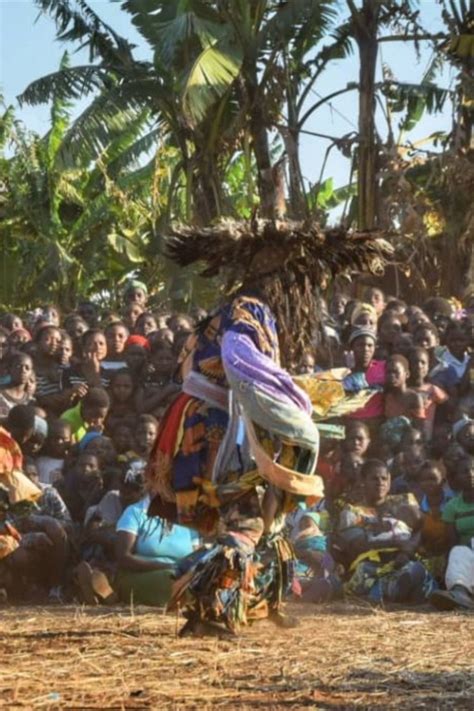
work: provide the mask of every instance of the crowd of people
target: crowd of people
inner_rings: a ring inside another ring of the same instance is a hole
[[[148,515],[150,502],[144,474],[164,413],[181,393],[183,370],[192,347],[194,329],[208,316],[202,308],[180,314],[150,307],[146,285],[134,280],[124,288],[122,307],[116,312],[100,310],[94,301],[81,301],[74,312],[64,315],[52,304],[24,314],[3,313],[0,322],[0,589],[3,600],[100,603],[167,604],[180,562],[207,542],[201,532]],[[474,336],[470,305],[434,296],[421,305],[408,304],[374,287],[366,289],[358,299],[337,289],[328,303],[321,302],[322,338],[291,367],[293,376],[338,379],[348,397],[363,394],[361,408],[323,422],[317,472],[324,482],[324,497],[302,499],[286,517],[286,533],[297,559],[290,595],[297,600],[320,603],[345,596],[362,596],[373,602],[430,603],[441,609],[474,609],[474,368],[471,358]]]

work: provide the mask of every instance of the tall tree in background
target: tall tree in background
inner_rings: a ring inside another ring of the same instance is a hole
[[[105,112],[113,106],[121,110],[147,106],[162,131],[162,139],[179,149],[181,161],[176,167],[175,186],[184,177],[187,191],[186,218],[205,222],[230,211],[223,189],[226,168],[237,149],[246,152],[248,170],[256,169],[255,179],[248,175],[249,182],[255,183],[260,199],[260,213],[267,216],[285,211],[281,173],[272,157],[269,132],[279,123],[285,99],[307,69],[303,62],[304,55],[312,50],[314,43],[329,31],[336,18],[333,0],[290,0],[284,3],[267,0],[251,3],[232,0],[217,3],[194,0],[126,0],[121,4],[151,48],[153,61],[136,61],[130,44],[111,30],[83,0],[72,3],[67,0],[36,0],[39,7],[54,18],[60,39],[79,42],[88,47],[92,64],[56,73],[31,84],[21,98],[33,104],[50,100],[53,89],[74,98],[100,90],[104,98],[102,108]],[[301,200],[301,181],[299,187],[293,178],[295,201]],[[285,76],[284,67],[290,58],[292,71]],[[87,140],[83,130],[77,141]],[[100,124],[100,114],[96,108],[96,119]]]

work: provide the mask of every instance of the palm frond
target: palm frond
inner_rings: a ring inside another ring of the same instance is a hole
[[[97,158],[115,138],[128,129],[142,114],[143,108],[140,102],[135,101],[132,93],[124,92],[124,88],[120,86],[115,86],[111,90],[102,92],[82,113],[74,122],[64,137],[57,157],[58,161],[58,167],[64,169],[81,165],[87,166]]]
[[[183,109],[190,120],[197,123],[204,119],[210,109],[228,90],[239,74],[243,59],[241,49],[237,46],[233,46],[226,40],[208,47],[199,54],[187,76],[183,93]]]
[[[303,30],[304,36],[314,44],[315,36],[318,40],[323,34],[328,32],[330,26],[337,16],[336,8],[331,0],[289,0],[277,7],[271,18],[262,27],[258,41],[262,49],[285,45],[289,42],[293,45],[298,43],[298,33]]]
[[[112,62],[118,61],[129,63],[133,61],[132,46],[128,41],[120,36],[107,24],[99,16],[85,0],[34,0],[42,13],[50,15],[56,24],[59,40],[63,41],[80,42],[82,47],[87,46],[89,50],[90,61],[100,58]]]
[[[111,156],[108,151],[109,162],[107,168],[110,177],[118,176],[124,170],[129,170],[133,168],[137,168],[141,159],[155,149],[159,139],[163,134],[162,128],[158,126],[140,136],[126,147],[121,146],[115,157]],[[142,133],[145,125],[142,123],[140,129],[140,133]]]
[[[69,67],[52,73],[30,83],[23,93],[17,97],[20,105],[28,104],[37,105],[50,102],[56,97],[60,99],[79,99],[95,91],[100,90],[108,86],[112,79],[109,70],[102,66],[88,65]]]

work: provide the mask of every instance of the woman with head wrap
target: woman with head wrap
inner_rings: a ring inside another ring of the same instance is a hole
[[[378,316],[375,309],[370,303],[358,303],[354,308],[352,312],[350,322],[352,327],[360,327],[373,329],[376,332]]]

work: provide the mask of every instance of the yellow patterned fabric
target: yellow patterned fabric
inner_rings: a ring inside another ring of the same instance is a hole
[[[293,377],[294,382],[308,394],[313,407],[313,417],[315,421],[345,416],[356,411],[365,405],[373,395],[373,390],[365,389],[355,393],[346,393],[343,388],[342,379],[351,372],[347,368],[338,368],[322,372]]]
[[[330,380],[327,373],[321,374],[326,377],[318,377],[321,375],[317,373],[313,375],[296,376],[294,380],[297,385],[306,392],[310,399],[313,407],[314,414],[319,417],[326,417],[333,406],[345,398],[345,392],[341,380],[335,378]]]

